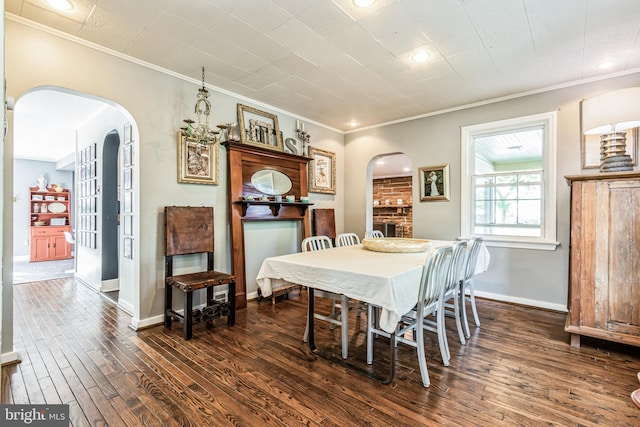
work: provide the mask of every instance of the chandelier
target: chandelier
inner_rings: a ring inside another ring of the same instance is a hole
[[[189,119],[182,120],[188,125],[181,128],[181,134],[185,136],[187,141],[205,145],[215,144],[217,141],[217,134],[220,133],[209,128],[209,121],[211,110],[211,103],[208,101],[209,93],[205,86],[205,70],[202,66],[202,88],[199,89],[195,106],[196,121]]]

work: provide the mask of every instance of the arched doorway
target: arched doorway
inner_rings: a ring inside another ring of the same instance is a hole
[[[376,156],[370,161],[368,169],[369,173],[368,177],[371,196],[368,203],[367,216],[367,230],[381,230],[386,237],[413,237],[413,178],[412,173],[413,169],[411,160],[405,153],[389,153]]]
[[[7,140],[12,140],[14,149],[14,165],[13,182],[16,190],[27,185],[33,186],[37,176],[44,174],[49,182],[64,183],[70,190],[71,208],[70,223],[76,238],[73,247],[75,265],[70,272],[77,279],[102,293],[118,289],[120,282],[132,288],[138,283],[133,276],[133,269],[127,269],[126,274],[131,277],[123,278],[119,267],[122,255],[119,243],[121,234],[118,223],[120,165],[122,165],[120,143],[126,125],[131,133],[137,135],[137,128],[130,114],[120,106],[108,100],[60,87],[45,86],[31,89],[23,94],[15,104],[13,118]],[[17,197],[24,206],[14,203],[14,225],[13,252],[26,254],[28,264],[29,229],[27,212],[29,200]],[[135,289],[126,289],[124,293],[127,297],[125,301],[118,300],[118,305],[131,313],[134,305]],[[55,157],[43,157],[50,152],[54,153]],[[138,143],[132,140],[131,147]]]

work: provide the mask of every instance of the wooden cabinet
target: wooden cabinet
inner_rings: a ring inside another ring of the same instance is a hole
[[[71,246],[66,240],[64,232],[71,232],[69,206],[70,208],[70,194],[68,190],[56,191],[52,187],[46,191],[39,191],[37,187],[30,187],[30,196],[29,212],[30,220],[30,262],[66,259],[71,258]]]
[[[640,172],[619,172],[587,176],[565,176],[571,187],[571,214],[569,308],[565,329],[572,334],[571,342],[572,346],[579,346],[582,335],[633,345],[640,346]]]

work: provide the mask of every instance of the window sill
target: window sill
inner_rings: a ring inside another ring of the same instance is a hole
[[[499,247],[521,249],[554,251],[560,243],[555,241],[538,239],[515,238],[495,237],[483,235],[483,243],[488,247]]]

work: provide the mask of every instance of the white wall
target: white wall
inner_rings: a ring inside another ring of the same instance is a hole
[[[61,170],[56,170],[56,164],[51,162],[38,161],[19,159],[14,159],[14,168],[13,195],[15,199],[13,203],[13,257],[27,261],[29,256],[30,208],[29,187],[37,186],[36,179],[41,175],[45,176],[49,186],[54,183],[60,185],[66,189],[71,189],[73,182],[73,172]]]
[[[362,235],[365,230],[366,195],[362,190],[366,184],[366,171],[369,160],[378,154],[399,151],[412,157],[414,165],[414,182],[418,182],[417,167],[450,163],[451,197],[449,202],[414,202],[414,236],[438,239],[454,239],[460,235],[460,207],[461,151],[460,128],[465,126],[552,111],[558,111],[557,236],[560,246],[554,251],[490,248],[491,264],[488,272],[477,277],[476,286],[484,295],[495,298],[557,309],[566,309],[568,286],[569,230],[569,188],[564,179],[563,175],[595,172],[581,170],[579,116],[579,101],[598,92],[640,85],[640,73],[528,96],[445,114],[348,134],[345,138],[345,170],[350,171],[345,176],[345,227]],[[414,186],[414,201],[420,200],[417,186]]]
[[[160,322],[163,314],[164,253],[163,208],[167,205],[215,206],[216,266],[222,271],[231,272],[228,218],[227,181],[227,156],[224,148],[220,148],[219,186],[177,184],[177,132],[184,118],[192,117],[199,82],[187,82],[181,78],[128,61],[43,31],[14,20],[6,19],[6,65],[7,93],[17,98],[28,90],[41,86],[55,86],[89,94],[112,101],[130,113],[132,121],[136,123],[136,151],[138,174],[134,184],[140,189],[136,207],[139,214],[134,252],[135,286],[137,290],[133,298],[133,326],[137,327]],[[308,130],[312,136],[311,143],[316,147],[336,152],[338,192],[336,196],[311,194],[311,201],[316,203],[315,207],[336,207],[338,229],[342,228],[343,170],[343,134],[307,123]],[[211,91],[210,101],[213,105],[212,124],[236,122],[236,104],[241,103],[277,114],[284,138],[294,136],[294,118],[287,114],[221,92]],[[14,144],[11,134],[6,144]]]

